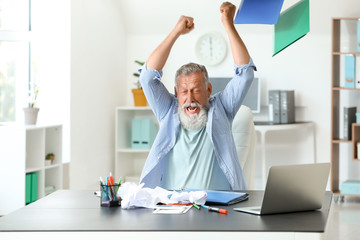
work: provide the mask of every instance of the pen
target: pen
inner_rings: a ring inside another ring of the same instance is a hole
[[[227,214],[228,210],[219,208],[211,207],[204,205],[202,205],[202,207],[207,209],[208,211],[212,211],[220,213]]]
[[[121,185],[121,177],[118,182],[118,186],[116,188],[116,194],[118,190],[120,185]]]
[[[194,202],[193,206],[198,210],[200,210],[200,207],[196,204]]]

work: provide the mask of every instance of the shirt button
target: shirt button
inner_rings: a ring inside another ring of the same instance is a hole
[[[157,156],[158,159],[160,159],[160,156]]]

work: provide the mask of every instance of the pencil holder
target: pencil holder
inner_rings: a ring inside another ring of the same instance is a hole
[[[110,185],[100,184],[101,197],[100,200],[101,207],[114,207],[121,206],[121,199],[118,199],[116,195],[117,193],[117,191],[120,186],[119,184]]]

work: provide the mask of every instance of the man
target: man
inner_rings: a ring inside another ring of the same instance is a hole
[[[233,23],[236,7],[227,1],[220,6],[221,18],[230,42],[234,63],[235,75],[222,92],[210,98],[212,87],[208,79],[206,68],[198,64],[190,63],[183,66],[176,73],[175,95],[169,93],[161,82],[162,70],[167,60],[173,45],[178,38],[194,29],[194,22],[192,17],[181,16],[175,27],[165,39],[151,54],[141,72],[140,80],[147,99],[160,124],[160,129],[148,157],[141,175],[140,182],[144,182],[146,187],[153,187],[160,186],[170,190],[191,189],[234,190],[246,189],[241,167],[238,159],[234,142],[231,131],[233,120],[240,106],[253,79],[255,67],[243,42],[236,30]]]

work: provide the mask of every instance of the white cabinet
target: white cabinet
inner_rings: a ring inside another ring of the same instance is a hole
[[[124,181],[138,182],[141,174],[141,172],[150,149],[144,150],[132,149],[131,145],[132,125],[132,119],[137,118],[143,118],[152,119],[158,128],[158,124],[156,119],[150,107],[117,107],[115,113],[115,175],[116,179],[120,178]]]
[[[57,190],[62,188],[62,125],[42,126],[29,126],[9,125],[7,126],[0,126],[0,215],[4,215],[24,206],[25,204],[26,183],[25,178],[27,173],[37,173],[37,199],[44,197],[46,186]],[[52,153],[56,156],[52,165],[45,166],[45,158],[48,153]]]

